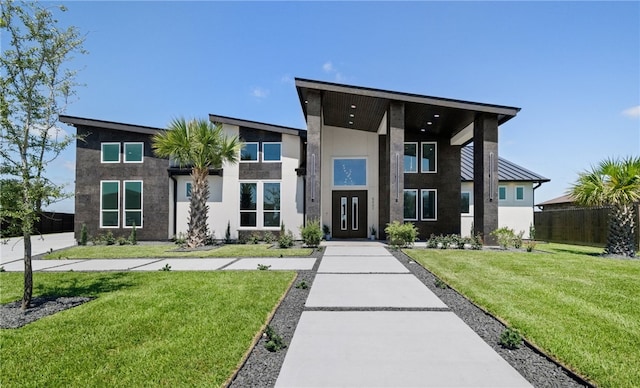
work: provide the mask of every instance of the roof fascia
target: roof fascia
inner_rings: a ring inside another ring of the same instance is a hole
[[[296,136],[305,137],[306,131],[304,130],[288,127],[281,126],[259,122],[252,121],[229,117],[211,114],[209,114],[209,121],[216,123],[220,123],[239,126],[246,127],[279,133],[292,135]]]
[[[101,128],[121,131],[139,133],[151,135],[165,131],[165,129],[159,128],[142,126],[108,121],[71,116],[64,115],[60,115],[58,120],[64,123],[75,126],[84,126]]]

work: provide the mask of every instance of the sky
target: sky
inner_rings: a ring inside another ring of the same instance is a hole
[[[517,116],[499,128],[499,155],[552,180],[536,190],[536,204],[564,194],[580,173],[606,158],[640,156],[640,2],[319,2],[74,2],[62,2],[69,10],[57,16],[62,26],[74,25],[85,35],[87,55],[77,55],[69,65],[80,70],[77,79],[82,85],[65,114],[95,119],[164,128],[175,116],[207,118],[208,113],[304,129],[305,123],[294,83],[295,77],[388,90],[523,108]],[[50,177],[73,191],[75,148],[71,146],[49,169]],[[53,210],[73,212],[73,199],[52,206]],[[73,134],[74,128],[62,125],[63,129]]]

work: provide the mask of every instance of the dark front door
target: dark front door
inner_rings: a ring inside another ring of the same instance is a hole
[[[360,191],[332,191],[332,236],[336,238],[366,238],[368,229],[367,222],[367,190]]]

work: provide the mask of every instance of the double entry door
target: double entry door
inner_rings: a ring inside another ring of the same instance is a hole
[[[367,190],[360,190],[356,191],[332,191],[332,236],[336,238],[366,238],[368,230],[367,219]]]

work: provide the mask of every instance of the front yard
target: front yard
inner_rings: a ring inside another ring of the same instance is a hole
[[[488,250],[478,251],[408,249],[404,252],[470,299],[521,332],[528,340],[582,375],[605,387],[638,387],[640,382],[640,260],[622,260],[597,257],[602,249],[554,244],[538,244],[538,252],[531,253]]]
[[[44,295],[69,296],[95,296],[95,300],[37,321],[21,328],[0,330],[1,357],[0,387],[74,386],[221,386],[233,373],[295,276],[293,272],[258,271],[178,272],[156,272],[63,273],[34,273],[34,297]],[[21,299],[23,273],[0,273],[0,304]]]

